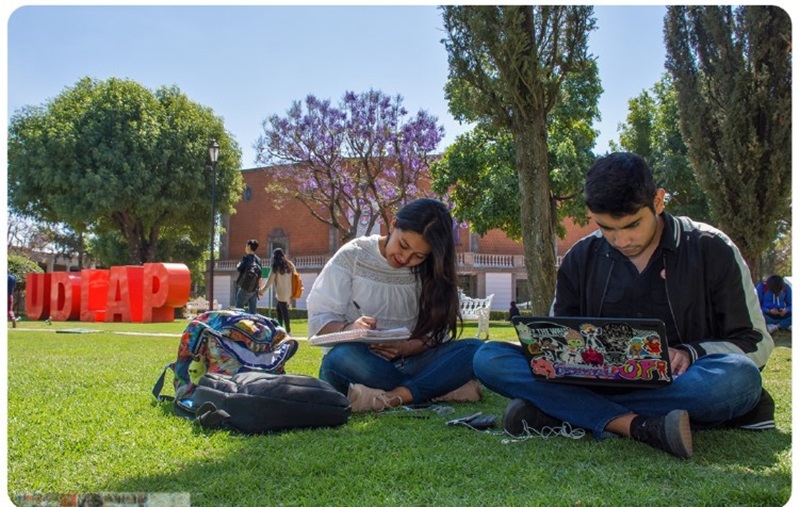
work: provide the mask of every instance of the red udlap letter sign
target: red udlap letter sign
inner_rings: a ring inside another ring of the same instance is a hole
[[[172,263],[148,263],[141,266],[118,266],[107,269],[87,269],[77,273],[60,272],[28,274],[26,280],[26,312],[31,320],[43,320],[47,318],[58,321],[78,320],[86,322],[169,322],[174,320],[174,308],[184,306],[190,296],[191,278],[187,265]]]

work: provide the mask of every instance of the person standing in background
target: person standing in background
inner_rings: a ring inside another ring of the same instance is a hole
[[[13,309],[13,305],[14,301],[13,294],[17,281],[16,276],[9,272],[8,275],[8,317],[12,324],[12,328],[17,328],[17,320],[14,313]]]
[[[253,264],[257,264],[259,273],[261,269],[261,262],[256,254],[259,244],[258,240],[251,239],[247,241],[245,248],[245,254],[237,267],[239,274],[237,282],[236,304],[237,308],[245,308],[246,304],[249,314],[255,314],[258,297],[258,282],[254,285],[255,289],[242,288],[242,282]]]
[[[277,312],[277,320],[287,333],[291,334],[291,329],[289,309],[289,305],[292,299],[292,276],[296,271],[294,264],[287,258],[284,252],[281,248],[276,248],[273,252],[271,267],[271,271],[266,282],[258,291],[260,297],[271,287],[275,285],[275,294],[277,302],[276,308]]]

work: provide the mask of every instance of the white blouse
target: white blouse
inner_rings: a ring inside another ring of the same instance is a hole
[[[392,268],[379,249],[380,234],[356,238],[341,247],[328,262],[314,282],[307,299],[309,337],[313,336],[328,323],[334,321],[354,322],[363,314],[377,319],[377,329],[405,327],[412,331],[416,326],[421,285],[411,268]],[[360,306],[361,312],[355,307],[354,302]]]

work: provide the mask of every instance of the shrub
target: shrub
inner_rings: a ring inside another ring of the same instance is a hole
[[[17,288],[20,289],[24,288],[27,274],[32,273],[43,273],[44,271],[36,262],[29,258],[18,254],[8,254],[8,272],[15,275],[17,279]]]

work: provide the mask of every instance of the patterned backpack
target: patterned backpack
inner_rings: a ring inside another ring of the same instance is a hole
[[[203,375],[209,373],[228,375],[250,371],[278,374],[284,373],[284,364],[296,353],[298,346],[297,340],[289,339],[285,331],[275,320],[260,315],[228,310],[206,312],[199,315],[185,328],[181,338],[176,361],[166,365],[153,389],[153,394],[158,401],[173,398],[161,394],[167,369],[172,369],[174,376],[175,400],[177,406],[183,400],[190,398]]]

